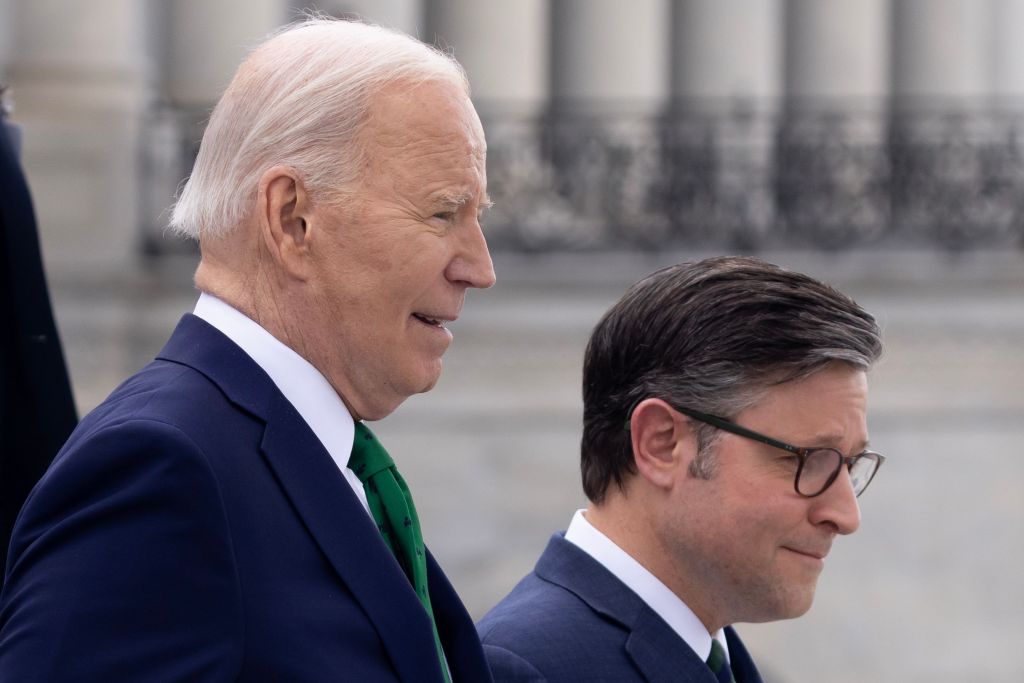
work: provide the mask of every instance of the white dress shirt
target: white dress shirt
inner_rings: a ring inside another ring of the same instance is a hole
[[[354,438],[354,422],[347,408],[325,377],[311,364],[273,336],[257,323],[223,301],[207,293],[202,293],[193,313],[216,328],[236,344],[261,367],[322,443],[368,513],[369,509],[363,485],[348,465]]]
[[[649,571],[586,520],[583,509],[576,512],[565,535],[565,539],[577,546],[604,567],[636,594],[677,633],[700,658],[706,661],[711,651],[712,637],[699,619],[683,601]],[[720,628],[713,636],[724,647],[727,662],[729,654],[724,631]]]

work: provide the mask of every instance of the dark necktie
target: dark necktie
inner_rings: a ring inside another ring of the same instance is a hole
[[[363,484],[369,508],[383,539],[396,558],[408,578],[431,621],[436,649],[444,679],[451,683],[429,597],[425,552],[419,522],[411,495],[405,482],[397,470],[391,457],[369,429],[361,422],[356,422],[354,442],[349,466]]]
[[[712,639],[712,646],[710,654],[707,660],[707,665],[716,676],[720,683],[735,683],[732,674],[731,669],[726,659],[724,648],[716,639]]]

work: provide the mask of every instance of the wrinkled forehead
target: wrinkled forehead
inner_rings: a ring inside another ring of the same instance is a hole
[[[486,157],[486,140],[480,120],[464,87],[460,84],[447,81],[434,80],[413,84],[401,81],[391,84],[375,95],[371,101],[361,135],[365,148],[386,155],[416,147],[429,146],[436,147],[436,153],[454,150],[481,160]]]

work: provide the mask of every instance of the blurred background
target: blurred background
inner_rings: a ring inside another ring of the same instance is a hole
[[[417,495],[426,537],[475,616],[481,616],[531,568],[551,532],[564,528],[583,498],[578,480],[581,358],[589,330],[629,283],[659,266],[718,253],[751,253],[825,279],[855,297],[883,323],[888,353],[872,376],[871,444],[890,458],[862,502],[864,522],[858,534],[836,542],[812,612],[796,621],[740,627],[771,683],[1018,682],[1024,680],[1024,391],[1024,0],[394,0],[322,1],[315,7],[334,16],[359,16],[405,31],[453,52],[467,70],[488,137],[490,191],[496,203],[485,227],[494,252],[499,285],[470,295],[437,390],[411,399],[378,428]],[[195,246],[165,236],[166,211],[192,163],[208,113],[249,47],[309,5],[281,0],[0,0],[0,79],[22,134],[22,159],[34,196],[48,278],[79,409],[83,414],[158,351],[179,317],[194,305]]]

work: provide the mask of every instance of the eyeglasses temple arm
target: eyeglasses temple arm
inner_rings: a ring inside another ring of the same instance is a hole
[[[679,412],[720,429],[741,436],[802,456],[806,455],[806,449],[783,442],[747,429],[737,424],[720,417],[694,410],[672,406]]]

